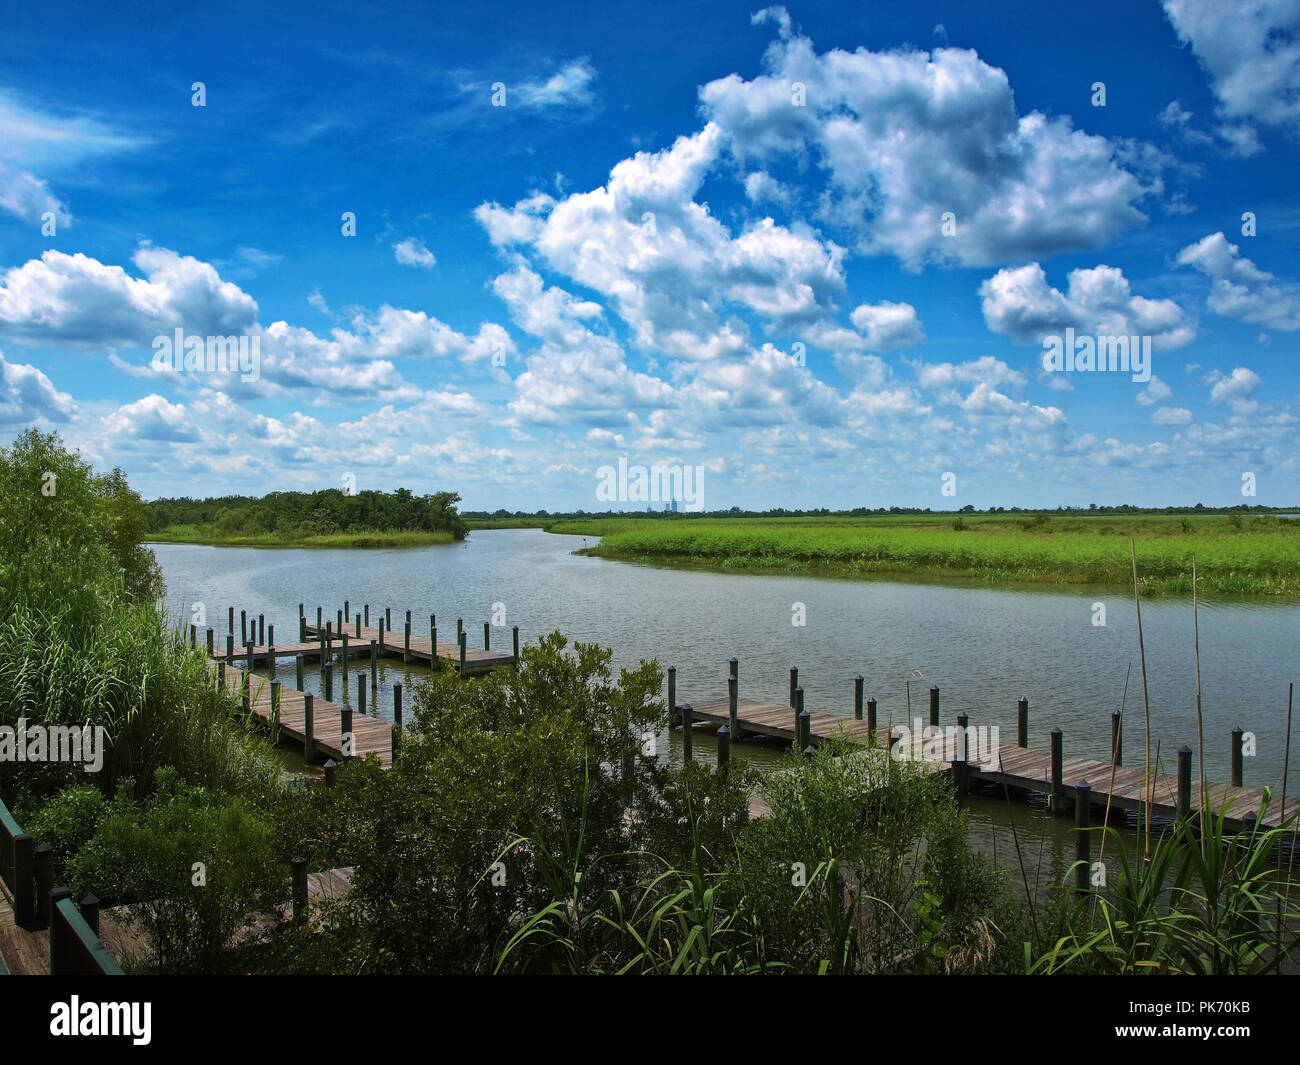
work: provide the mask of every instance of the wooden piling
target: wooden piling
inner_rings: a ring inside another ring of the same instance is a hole
[[[410,659],[410,649],[411,625],[409,619],[405,624],[404,634],[403,661],[404,664],[409,663]]]
[[[1192,761],[1192,751],[1189,745],[1184,744],[1177,750],[1177,816],[1181,819],[1185,819],[1189,816],[1191,809]]]
[[[345,759],[350,758],[353,745],[351,739],[353,728],[353,710],[344,704],[340,709],[340,750]]]
[[[326,662],[322,668],[322,677],[325,701],[329,702],[333,701],[333,662]]]
[[[378,681],[378,645],[377,641],[372,639],[370,643],[370,680],[372,690],[377,691]]]
[[[791,667],[789,671],[789,700],[791,708],[795,708],[795,694],[798,687],[798,667]]]
[[[357,672],[358,702],[358,709],[361,715],[365,716],[367,712],[365,677],[364,672]]]
[[[258,614],[258,643],[264,645],[266,644],[265,633],[265,614]]]
[[[517,666],[520,652],[519,633],[519,629],[517,625],[512,627],[513,656],[515,660]]]
[[[296,690],[300,692],[304,691],[304,658],[302,653],[298,653],[295,657],[295,674]]]
[[[313,761],[316,755],[314,735],[314,695],[310,693],[304,693],[304,760],[309,764]]]
[[[1018,702],[1018,715],[1017,746],[1022,749],[1028,749],[1028,701],[1026,697],[1021,697]]]
[[[324,763],[324,780],[326,787],[334,787],[337,782],[337,763],[331,758]]]
[[[467,633],[462,629],[459,634],[459,673],[462,677],[465,675],[467,646]]]
[[[929,693],[929,709],[930,725],[937,727],[940,722],[939,699],[939,688],[936,686],[931,686]]]
[[[728,677],[729,718],[728,729],[728,736],[739,734],[738,697],[738,677],[733,674]]]
[[[864,693],[864,679],[861,674],[857,674],[854,679],[854,716],[856,720],[862,720],[864,705],[863,701]]]
[[[210,626],[206,631],[206,650],[209,658],[213,657],[214,647],[214,631]]]
[[[1231,785],[1237,787],[1243,787],[1244,773],[1243,742],[1244,730],[1238,725],[1232,729],[1230,758],[1231,770]]]
[[[1063,774],[1063,732],[1058,726],[1051,730],[1050,750],[1051,776],[1049,803],[1052,813],[1058,816],[1063,815],[1064,797]]]
[[[682,724],[683,742],[683,754],[686,761],[693,760],[693,732],[692,723],[693,707],[689,704],[682,704],[679,709]]]
[[[878,706],[876,698],[871,698],[867,700],[867,716],[869,744],[874,746],[877,729],[877,708]]]
[[[717,765],[720,770],[725,769],[730,761],[730,750],[731,732],[729,726],[723,725],[717,731]]]
[[[241,646],[246,645],[248,641],[247,632],[247,615],[245,610],[241,609],[240,614],[240,642]]]
[[[676,666],[670,666],[667,671],[668,709],[668,726],[670,730],[674,727],[678,720],[678,716],[676,704]]]

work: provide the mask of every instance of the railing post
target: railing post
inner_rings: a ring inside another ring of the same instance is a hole
[[[33,864],[36,896],[36,929],[43,929],[49,926],[51,909],[50,894],[53,885],[53,849],[50,843],[41,843],[35,847]]]

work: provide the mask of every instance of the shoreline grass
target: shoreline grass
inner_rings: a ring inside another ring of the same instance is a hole
[[[962,580],[994,585],[1011,583],[1067,586],[1132,587],[1128,537],[1136,539],[1143,594],[1191,594],[1192,558],[1196,557],[1200,590],[1222,596],[1300,596],[1300,524],[1270,517],[1194,516],[1008,518],[1004,515],[913,515],[865,519],[815,518],[656,520],[621,518],[554,522],[549,532],[603,537],[601,542],[578,553],[626,562],[758,574],[801,574],[858,579],[898,577]]]
[[[355,532],[305,535],[270,533],[224,535],[195,526],[173,526],[148,534],[147,543],[187,544],[220,547],[298,548],[346,549],[395,548],[419,547],[455,543],[452,532],[438,531],[433,532],[368,530]]]

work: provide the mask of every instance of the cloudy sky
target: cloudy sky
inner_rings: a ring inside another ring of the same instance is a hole
[[[598,467],[616,463],[703,466],[706,507],[1299,503],[1300,328],[1300,0],[1176,0],[1087,4],[794,3],[789,8],[661,2],[479,5],[302,5],[11,5],[0,44],[0,428],[7,440],[30,424],[56,429],[99,467],[121,466],[145,497],[338,487],[349,473],[360,488],[460,491],[469,509],[597,509]],[[1044,370],[1044,338],[1064,333],[1150,337],[1153,375]],[[161,365],[154,352],[179,329],[184,337],[252,337],[257,376]]]

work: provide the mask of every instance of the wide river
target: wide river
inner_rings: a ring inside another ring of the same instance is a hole
[[[1003,589],[923,583],[723,574],[632,565],[573,554],[591,540],[530,530],[475,531],[464,544],[397,550],[247,549],[155,544],[172,612],[187,622],[198,602],[223,643],[228,606],[267,616],[282,643],[296,638],[297,603],[332,618],[347,598],[354,609],[392,607],[395,623],[410,608],[416,634],[427,635],[429,613],[437,613],[441,638],[463,617],[473,646],[481,646],[483,623],[504,612],[505,627],[493,628],[493,647],[510,648],[510,626],[518,625],[524,642],[557,628],[572,639],[610,647],[617,665],[652,659],[677,668],[678,701],[698,704],[725,697],[729,658],[738,657],[741,697],[781,703],[788,701],[788,670],[797,665],[807,708],[852,715],[853,676],[863,674],[867,696],[878,699],[880,722],[905,723],[909,687],[913,715],[928,713],[928,688],[938,685],[945,724],[965,709],[972,724],[998,725],[1003,745],[1015,745],[1017,698],[1029,699],[1031,748],[1045,749],[1051,727],[1063,728],[1066,757],[1109,758],[1110,713],[1120,707],[1130,663],[1125,715],[1125,763],[1138,765],[1143,756],[1143,689],[1136,616],[1131,594],[1095,589]],[[1300,602],[1211,599],[1200,603],[1199,633],[1207,776],[1227,780],[1233,726],[1254,734],[1256,755],[1245,759],[1246,786],[1282,785],[1289,683],[1300,678]],[[1163,598],[1142,602],[1153,749],[1171,772],[1179,745],[1196,745],[1196,672],[1192,600]],[[1002,805],[985,799],[972,814],[973,833],[999,851],[1011,844]],[[1066,825],[1020,806],[1015,816],[1036,822],[1051,854],[1041,856],[1052,867],[1070,859]],[[380,713],[391,717],[391,683],[403,680],[404,666],[387,662],[381,682]],[[680,758],[680,739],[664,736],[673,758]],[[697,756],[710,757],[710,743],[700,736]],[[409,667],[408,683],[426,671]]]

